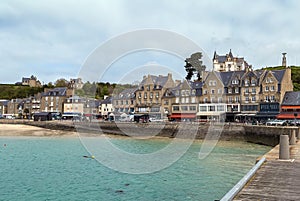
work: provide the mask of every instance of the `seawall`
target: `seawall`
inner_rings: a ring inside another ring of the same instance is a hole
[[[183,138],[188,138],[203,139],[206,137],[211,139],[230,140],[239,140],[272,146],[278,145],[281,134],[289,135],[293,129],[299,129],[296,127],[279,127],[247,125],[231,123],[221,124],[197,123],[158,123],[140,124],[134,123],[112,122],[94,122],[90,123],[66,121],[44,121],[14,120],[9,120],[1,119],[0,124],[22,124],[40,127],[48,129],[57,130],[76,131],[85,133],[85,132],[97,134],[100,133],[113,134],[117,135],[146,137],[151,136],[158,136],[174,138],[174,137]]]

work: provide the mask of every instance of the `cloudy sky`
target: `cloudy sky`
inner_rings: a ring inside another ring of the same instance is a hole
[[[179,34],[193,41],[211,58],[215,50],[220,54],[227,54],[231,48],[234,55],[243,57],[256,68],[280,65],[282,52],[287,52],[288,65],[300,65],[300,36],[299,15],[300,3],[296,0],[261,1],[257,0],[250,1],[190,0],[186,1],[166,0],[145,0],[141,1],[135,0],[91,0],[87,1],[47,0],[36,1],[32,0],[8,0],[0,2],[0,83],[15,83],[25,76],[36,75],[42,82],[47,83],[62,77],[68,79],[77,77],[85,62],[93,52],[97,48],[107,41],[122,34],[136,30],[145,29],[161,29]],[[124,56],[113,64],[106,71],[105,77],[99,81],[119,82],[124,73],[148,64],[156,64],[173,68],[180,74],[184,74],[184,61],[176,57],[161,53],[148,51]],[[100,68],[108,68],[106,65]]]

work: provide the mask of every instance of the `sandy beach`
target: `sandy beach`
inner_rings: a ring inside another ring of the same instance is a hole
[[[0,124],[0,136],[41,136],[39,137],[46,136],[66,136],[75,137],[77,136],[76,132],[67,131],[59,130],[52,130],[38,127],[26,125],[16,124]]]

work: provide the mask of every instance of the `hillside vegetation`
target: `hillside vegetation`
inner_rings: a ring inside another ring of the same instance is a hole
[[[26,86],[22,86],[11,84],[0,84],[0,99],[8,99],[8,100],[16,98],[23,98],[28,97],[43,91],[43,88],[33,87]]]

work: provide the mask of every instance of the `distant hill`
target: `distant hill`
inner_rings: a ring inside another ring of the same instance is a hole
[[[8,100],[16,98],[25,98],[43,91],[43,88],[33,87],[16,85],[12,84],[0,84],[0,99],[8,99]]]
[[[292,74],[292,79],[294,87],[294,91],[300,91],[300,66],[291,66]],[[281,66],[277,66],[275,67],[269,67],[263,68],[261,69],[274,70],[281,70],[286,68]]]

